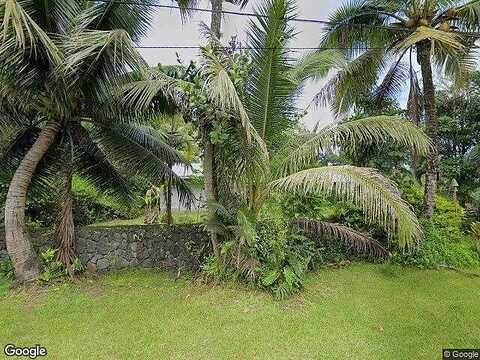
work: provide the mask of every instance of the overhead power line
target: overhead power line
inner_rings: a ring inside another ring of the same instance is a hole
[[[254,13],[247,12],[233,11],[227,10],[215,11],[211,9],[194,7],[181,7],[177,5],[170,5],[156,4],[152,3],[148,4],[140,3],[135,1],[123,0],[97,0],[98,2],[111,3],[140,6],[162,8],[167,9],[187,11],[191,11],[211,13],[216,12],[216,13],[220,12],[226,15],[242,16],[253,17],[259,17],[268,18],[268,16]],[[327,25],[332,23],[327,21],[315,19],[296,18],[292,18],[291,21],[323,24]]]
[[[239,16],[268,18],[268,15],[264,15],[255,13],[226,10],[216,11],[208,8],[190,7],[181,7],[177,5],[168,5],[151,3],[147,4],[129,0],[95,0],[99,2],[139,6],[160,8],[184,11],[192,11],[210,13],[217,13],[219,12],[225,15],[230,15]],[[393,31],[408,32],[414,32],[412,30],[385,25],[355,24],[349,24],[349,26],[356,26],[362,28],[385,29]],[[289,19],[289,21],[296,22],[317,24],[326,25],[336,25],[333,23],[325,20],[294,17]],[[480,33],[456,31],[455,33],[478,38],[480,37]]]
[[[239,16],[268,18],[268,16],[249,12],[245,12],[226,10],[216,11],[211,9],[194,7],[181,7],[177,5],[170,5],[156,4],[152,3],[148,4],[140,3],[135,1],[123,0],[96,0],[99,2],[109,3],[130,5],[159,8],[184,11],[192,11],[210,13],[217,13],[219,12],[225,15],[230,15]],[[334,25],[330,22],[325,20],[306,18],[291,17],[288,21],[296,22],[317,24],[326,25]],[[366,28],[386,29],[394,31],[410,32],[410,30],[403,29],[390,26],[382,25],[356,24],[350,24],[354,26]]]
[[[202,46],[191,46],[159,45],[153,45],[151,46],[135,46],[135,48],[140,49],[176,49],[180,50],[185,49],[202,49]],[[299,51],[316,50],[352,50],[352,48],[346,47],[282,47],[282,49],[287,50]],[[279,48],[277,47],[261,47],[243,46],[239,45],[237,49],[254,50],[274,50]],[[357,50],[383,50],[388,49],[384,47],[362,47]],[[216,48],[223,49],[229,49],[232,47],[226,46],[216,46]],[[479,49],[480,46],[473,46],[472,49]]]
[[[199,49],[204,48],[201,46],[189,46],[161,45],[157,46],[156,44],[151,46],[135,46],[135,48],[142,49]],[[281,47],[281,49],[290,50],[351,50],[351,48],[343,47]],[[240,45],[236,48],[240,49],[251,50],[272,50],[279,49],[279,47],[260,47],[244,46]],[[232,47],[226,46],[215,46],[215,48],[222,49],[229,49]],[[370,47],[372,48],[365,48],[365,50],[374,50],[374,49],[378,50],[385,49],[380,47],[376,48]]]

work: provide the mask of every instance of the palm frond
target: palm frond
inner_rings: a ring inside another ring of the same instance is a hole
[[[237,116],[240,118],[241,124],[245,132],[245,136],[248,144],[250,144],[253,138],[255,144],[261,151],[263,157],[268,159],[268,151],[264,139],[260,135],[255,127],[251,122],[248,114],[233,82],[228,72],[227,63],[232,60],[227,56],[220,54],[210,47],[202,48],[203,60],[203,67],[202,72],[205,78],[205,89],[208,97],[212,102],[216,106],[223,111],[232,112],[235,117]]]
[[[427,39],[436,43],[442,44],[448,47],[458,50],[462,50],[464,46],[459,36],[451,32],[450,33],[424,26],[421,26],[416,29],[416,31],[395,45],[394,50],[398,52],[403,52],[413,46]]]
[[[123,86],[123,103],[128,107],[133,108],[136,112],[144,111],[152,106],[152,102],[160,95],[171,101],[178,106],[181,107],[184,101],[181,93],[176,89],[182,81],[169,76],[162,71],[150,70],[143,73],[144,79],[139,80],[128,83]]]
[[[397,240],[400,247],[411,246],[420,241],[422,237],[422,230],[417,218],[408,204],[402,199],[398,190],[393,183],[373,169],[348,166],[328,166],[305,170],[275,181],[270,184],[271,188],[295,194],[326,194],[333,195],[342,200],[350,201],[361,208],[365,215],[365,220],[371,223],[378,223],[391,235],[396,234]]]
[[[293,36],[293,30],[288,23],[295,15],[295,8],[290,0],[275,1],[269,0],[256,9],[257,18],[251,21],[248,33],[248,43],[253,48],[251,52],[252,62],[252,70],[248,77],[246,96],[247,106],[252,123],[262,139],[271,147],[276,142],[276,138],[282,131],[290,126],[289,120],[295,112],[294,103],[299,84],[289,80],[288,75],[291,68],[286,46]]]
[[[319,239],[334,241],[340,241],[347,246],[352,248],[357,252],[370,255],[373,257],[388,260],[391,255],[385,247],[367,234],[355,230],[343,225],[316,220],[306,219],[300,219],[295,222],[297,226],[306,233],[321,238]]]
[[[129,2],[116,1],[106,1],[94,2],[83,11],[79,15],[75,20],[75,32],[81,32],[87,30],[111,31],[121,29],[125,31],[134,42],[138,42],[142,37],[146,36],[151,24],[153,9],[151,5],[155,4],[157,0],[141,0]]]
[[[412,120],[416,125],[416,126],[420,126],[421,119],[423,112],[422,90],[421,90],[417,74],[411,62],[409,68],[409,73],[410,87],[408,100],[407,104],[407,108],[409,115]]]
[[[347,66],[347,62],[343,53],[337,50],[322,50],[307,54],[300,58],[287,73],[287,77],[295,84],[300,84],[307,79],[322,79],[326,77],[331,70],[338,69],[342,69]]]
[[[379,116],[344,122],[329,126],[321,130],[316,134],[310,134],[304,137],[304,141],[294,149],[289,149],[282,161],[281,170],[283,175],[289,174],[305,167],[317,159],[320,154],[330,152],[339,147],[348,146],[354,151],[359,150],[364,146],[368,144],[379,144],[383,143],[394,144],[401,147],[410,149],[421,155],[426,155],[429,151],[431,147],[431,142],[426,134],[412,123],[397,116]]]
[[[377,105],[380,109],[386,99],[396,99],[408,78],[410,69],[408,65],[407,65],[401,61],[403,56],[403,54],[399,57],[398,61],[394,62],[388,72],[385,76],[382,82],[376,90],[375,94]]]
[[[74,18],[80,14],[82,8],[79,1],[63,0],[38,0],[32,1],[28,8],[30,9],[34,8],[36,11],[31,11],[31,15],[37,24],[48,33],[64,33],[68,32],[72,24]]]
[[[0,25],[0,30],[3,34],[2,44],[10,38],[14,38],[17,47],[30,52],[30,56],[37,56],[40,51],[44,53],[51,63],[58,64],[62,61],[61,53],[58,48],[52,40],[46,33],[31,17],[27,11],[23,8],[22,3],[16,0],[4,0],[0,5],[0,14],[4,16]]]
[[[124,171],[131,175],[135,175],[140,174],[153,180],[151,181],[162,181],[168,179],[175,188],[181,201],[186,204],[190,204],[194,197],[191,189],[186,181],[175,173],[169,165],[185,163],[180,153],[171,147],[158,136],[155,135],[155,131],[135,124],[120,124],[109,128],[103,127],[97,127],[94,133],[96,142],[109,159],[116,164],[121,165]]]
[[[459,26],[461,30],[474,31],[478,31],[480,28],[480,0],[472,0],[456,8],[458,20],[455,23],[455,25]]]
[[[321,43],[321,47],[340,47],[345,48],[349,57],[354,58],[358,56],[371,47],[382,47],[406,33],[400,31],[390,30],[388,26],[394,20],[399,20],[396,14],[401,6],[403,2],[358,0],[352,0],[338,7],[328,20],[329,24],[325,27],[325,31]]]
[[[480,165],[480,144],[478,145],[476,145],[472,150],[470,154],[470,158],[478,164]]]
[[[315,97],[314,101],[317,106],[326,106],[330,105],[333,111],[337,114],[345,113],[352,109],[357,103],[361,99],[377,84],[379,76],[385,72],[387,68],[388,59],[386,56],[386,50],[381,48],[371,48],[349,62],[347,66],[336,74],[321,90]]]
[[[477,55],[474,49],[476,41],[480,38],[480,34],[476,37],[461,38],[464,47],[460,50],[446,46],[442,44],[437,44],[433,49],[433,55],[437,68],[443,70],[444,74],[454,81],[457,86],[460,87],[465,86],[468,82],[470,72],[471,73],[476,69],[477,63]]]
[[[216,106],[225,111],[233,111],[239,115],[242,125],[246,131],[247,140],[250,141],[251,137],[251,126],[249,117],[246,110],[230,77],[225,62],[230,59],[223,59],[211,47],[202,48],[203,62],[203,73],[205,77],[205,86],[208,96]]]
[[[70,36],[64,41],[66,54],[65,65],[61,70],[68,75],[89,82],[87,88],[97,88],[103,84],[110,84],[114,87],[122,74],[126,74],[133,70],[143,69],[147,67],[145,62],[134,46],[128,33],[122,29],[110,30],[112,31],[89,30],[74,34]]]
[[[130,198],[131,194],[127,181],[124,176],[120,173],[115,165],[109,160],[107,156],[90,137],[90,134],[81,127],[72,135],[77,139],[78,143],[75,147],[74,168],[76,173],[96,188],[107,194],[114,195],[119,199],[126,200]]]

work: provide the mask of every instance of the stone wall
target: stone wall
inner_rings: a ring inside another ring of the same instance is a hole
[[[98,271],[102,272],[129,267],[157,267],[170,269],[197,270],[201,262],[201,257],[208,252],[208,235],[200,225],[189,225],[161,226],[153,225],[151,226],[85,227],[77,229],[76,236],[77,253],[80,260],[87,266],[90,271]],[[40,250],[50,247],[54,247],[51,234],[37,233],[32,234],[33,243],[36,249]],[[0,234],[0,260],[6,256],[4,233]]]

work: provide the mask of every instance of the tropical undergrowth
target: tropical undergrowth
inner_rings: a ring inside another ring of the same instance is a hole
[[[391,263],[425,269],[435,269],[444,267],[460,269],[475,269],[480,267],[479,240],[475,240],[463,208],[444,196],[437,196],[437,209],[432,221],[422,220],[424,239],[417,244],[402,250],[396,242],[391,240],[382,228],[368,223],[359,208],[348,202],[339,202],[326,196],[304,196],[278,195],[267,202],[258,217],[243,209],[234,215],[230,215],[227,209],[220,210],[224,239],[221,246],[221,260],[212,257],[208,258],[203,267],[205,278],[226,281],[242,281],[271,292],[280,299],[302,289],[306,273],[324,266],[336,266],[355,261],[379,262],[385,260],[380,256],[375,256],[370,252],[360,252],[352,243],[342,242],[337,239],[314,236],[297,227],[292,219],[317,219],[328,224],[342,224],[374,239],[391,253],[389,257]],[[417,212],[421,211],[423,200],[422,188],[418,185],[410,185],[402,188],[403,196]]]
[[[56,258],[57,249],[48,248],[40,252],[40,256],[42,268],[39,280],[44,283],[47,283],[59,279],[71,278],[84,272],[85,271],[85,267],[78,258],[73,259],[71,265],[67,266]],[[9,281],[15,280],[13,263],[9,257],[8,257],[0,262],[0,278],[3,278]]]
[[[476,268],[480,267],[480,253],[478,250],[476,241],[470,229],[471,224],[463,208],[458,204],[439,194],[436,199],[436,210],[431,221],[426,220],[422,220],[422,224],[424,231],[424,240],[419,244],[406,253],[396,249],[391,260],[395,263],[423,268],[437,268],[441,267],[468,268]],[[414,208],[419,213],[423,202],[423,193],[420,186],[411,186],[403,189],[403,196]]]
[[[235,216],[230,216],[224,208],[221,220],[224,240],[221,244],[221,255],[220,260],[213,256],[208,258],[203,267],[203,272],[206,278],[225,281],[243,281],[254,286],[270,291],[278,298],[283,298],[302,289],[307,271],[312,269],[321,257],[318,246],[301,231],[291,226],[280,207],[273,203],[265,206],[264,210],[258,217],[244,209],[240,209]]]

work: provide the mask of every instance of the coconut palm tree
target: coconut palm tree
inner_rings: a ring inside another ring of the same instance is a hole
[[[205,180],[205,191],[208,202],[217,202],[219,197],[218,190],[218,178],[217,180],[218,164],[215,146],[211,141],[210,136],[211,127],[214,120],[213,118],[202,131],[203,137],[203,172]],[[210,28],[208,31],[212,36],[212,40],[221,38],[223,2],[239,5],[242,8],[247,5],[248,0],[210,0],[212,10]],[[200,0],[176,0],[184,16],[188,16],[192,12],[189,8],[196,6]],[[218,256],[218,235],[215,231],[211,231],[211,237],[214,250]],[[210,213],[211,221],[215,221],[215,213]]]
[[[140,173],[153,181],[168,181],[176,186],[182,200],[188,201],[191,197],[190,189],[173,173],[164,169],[173,162],[186,165],[182,155],[169,145],[170,135],[137,123],[117,124],[112,120],[107,126],[99,127],[99,124],[82,123],[62,128],[56,141],[52,144],[34,173],[31,186],[36,196],[50,197],[58,192],[57,188],[63,188],[63,197],[61,201],[61,211],[56,236],[59,245],[58,258],[68,267],[75,256],[74,236],[75,226],[73,216],[74,200],[72,190],[72,182],[74,174],[96,188],[99,192],[116,197],[119,201],[126,202],[131,200],[130,184],[123,174],[135,176]],[[41,130],[40,124],[17,124],[10,142],[0,156],[0,161],[3,165],[3,171],[8,172],[10,178]],[[143,163],[144,168],[131,167],[130,161]],[[171,182],[169,178],[170,174],[176,178]]]
[[[222,51],[220,46],[210,46],[203,49],[201,67],[199,73],[204,82],[187,86],[188,91],[178,91],[186,85],[172,79],[164,77],[130,85],[128,99],[142,108],[149,105],[149,100],[159,91],[188,105],[186,111],[199,113],[199,109],[189,109],[192,98],[204,98],[209,110],[227,113],[222,118],[222,124],[227,140],[218,148],[221,165],[219,172],[221,179],[249,213],[258,214],[273,191],[285,191],[300,194],[320,193],[333,195],[352,202],[361,208],[369,221],[379,223],[392,235],[396,235],[400,246],[412,245],[421,238],[421,230],[418,221],[408,205],[402,199],[394,184],[373,169],[344,166],[317,167],[319,154],[331,151],[345,145],[360,148],[365,144],[385,142],[417,150],[426,155],[430,145],[428,137],[413,124],[397,117],[378,117],[358,120],[328,127],[313,133],[294,133],[294,138],[288,136],[295,128],[295,110],[294,101],[301,91],[303,83],[309,78],[325,76],[333,67],[344,66],[342,55],[335,51],[323,51],[296,61],[292,60],[286,48],[293,35],[289,22],[295,15],[293,2],[286,0],[269,0],[256,10],[259,15],[250,25],[249,39],[252,49],[249,70],[242,82],[238,77],[240,58],[227,51]],[[342,226],[322,223],[314,220],[301,222],[307,228],[328,234],[357,245],[359,249],[377,247],[369,238]],[[191,88],[198,88],[200,92],[193,92]]]
[[[191,123],[186,123],[181,114],[181,109],[173,102],[159,94],[152,100],[152,104],[161,114],[152,122],[151,126],[166,135],[167,142],[172,148],[177,150],[182,156],[184,161],[184,165],[190,165],[197,160],[198,154],[198,148],[194,140],[195,132]],[[194,62],[190,62],[189,66],[180,65],[170,66],[166,66],[158,65],[158,70],[175,79],[182,79],[186,81],[191,81],[195,75],[196,69]],[[164,185],[165,213],[164,221],[169,225],[173,224],[172,206],[173,186],[172,182],[168,177],[162,180]],[[176,164],[170,163],[168,165],[171,169]],[[179,193],[182,199],[185,194]],[[189,192],[188,201],[191,196]]]
[[[349,2],[338,9],[331,15],[320,46],[345,48],[350,64],[333,78],[317,97],[318,101],[331,103],[337,112],[347,112],[364,95],[375,88],[379,106],[386,97],[395,97],[405,84],[410,82],[410,92],[408,108],[414,121],[418,124],[424,112],[426,123],[426,130],[434,145],[428,157],[428,165],[425,184],[425,194],[423,216],[430,219],[434,211],[438,163],[438,152],[437,117],[435,111],[435,90],[432,72],[433,66],[460,81],[474,64],[472,52],[480,27],[480,2],[476,0],[471,1],[457,0],[403,0],[399,1],[385,0],[360,0]],[[418,81],[415,60],[420,67],[423,86],[422,91]]]
[[[152,144],[152,137],[138,132],[133,124],[139,120],[136,114],[121,111],[115,88],[129,79],[132,70],[140,71],[147,66],[133,46],[148,29],[150,18],[148,0],[136,4],[112,2],[90,2],[57,0],[53,2],[8,0],[0,3],[0,9],[2,37],[0,41],[0,122],[23,121],[33,125],[37,135],[27,135],[31,145],[20,162],[11,180],[5,204],[5,225],[7,249],[15,267],[16,278],[20,281],[29,281],[38,277],[40,269],[38,261],[24,228],[25,218],[25,204],[29,186],[40,163],[55,142],[60,141],[59,134],[66,134],[73,139],[72,143],[91,145],[87,133],[102,141],[95,144],[104,151],[117,154],[121,161],[128,162],[131,171],[150,171],[164,174],[169,173],[172,179],[178,179],[163,161],[167,158],[177,161],[178,157],[171,153],[147,148]],[[100,161],[104,158],[93,146],[88,154]],[[127,140],[125,134],[137,139],[133,144]]]

